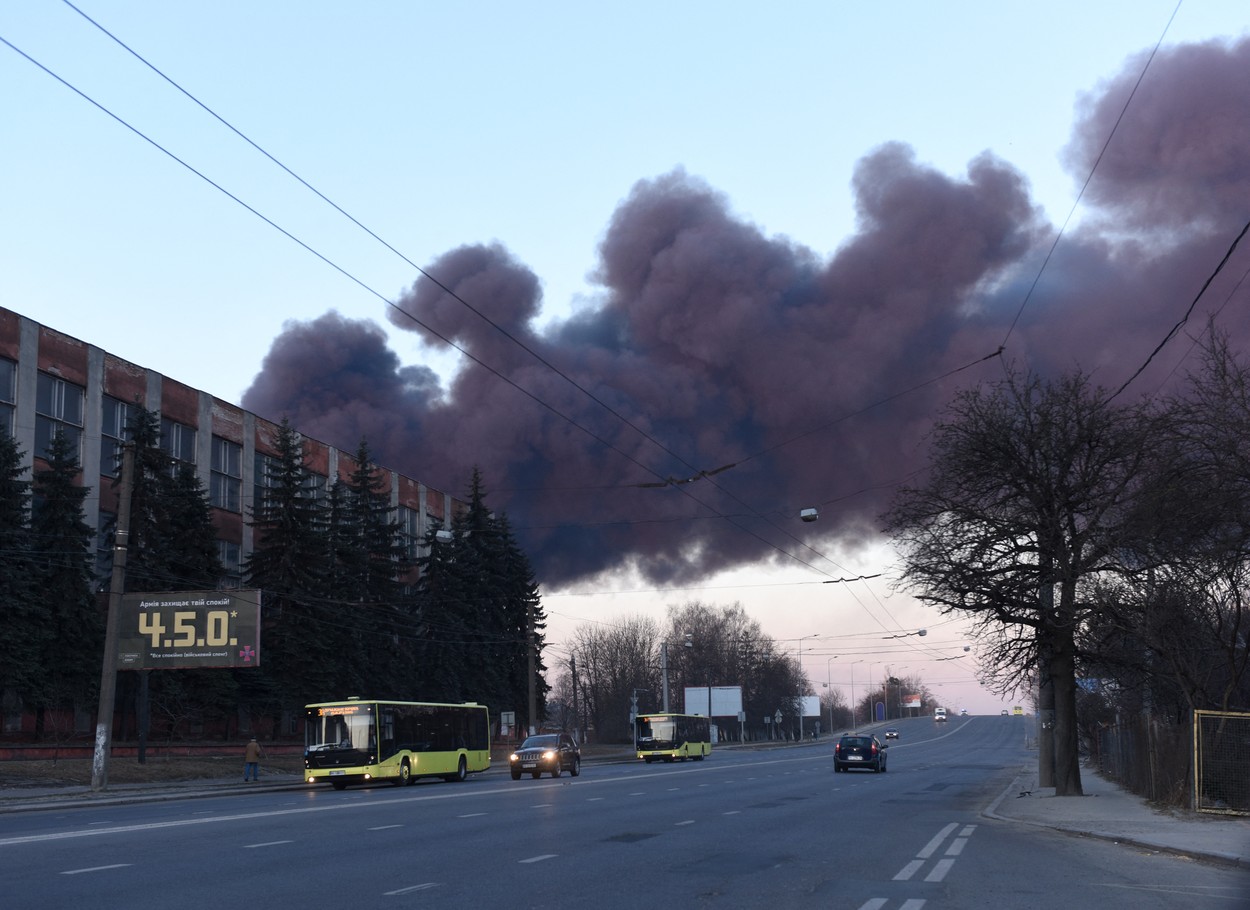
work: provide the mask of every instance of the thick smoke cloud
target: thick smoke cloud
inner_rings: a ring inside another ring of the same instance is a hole
[[[290,325],[276,341],[243,404],[270,419],[285,415],[311,436],[348,448],[367,437],[379,462],[453,493],[462,494],[473,465],[482,467],[491,505],[506,511],[547,587],[636,564],[654,582],[692,581],[720,569],[780,556],[777,548],[828,569],[793,539],[815,531],[848,545],[869,537],[893,487],[924,463],[923,434],[956,388],[1002,376],[1004,361],[1052,374],[1080,366],[1109,388],[1126,380],[1182,314],[1250,213],[1250,41],[1177,48],[1156,57],[1090,186],[1080,227],[1063,239],[1036,288],[1028,292],[1055,235],[1030,198],[1026,178],[1003,160],[984,153],[960,177],[935,172],[903,144],[887,144],[864,157],[853,175],[859,227],[829,259],[735,218],[724,195],[682,170],[638,182],[610,219],[595,277],[602,289],[599,305],[540,332],[534,325],[541,303],[538,277],[498,246],[469,245],[446,253],[426,269],[477,313],[425,278],[416,282],[386,317],[402,330],[429,326],[490,368],[469,361],[445,388],[427,368],[402,366],[377,325],[328,314],[313,322]],[[1084,182],[1141,68],[1132,60],[1123,74],[1086,99],[1066,155],[1074,180]],[[1219,317],[1237,346],[1249,342],[1243,290]],[[1156,390],[1185,351],[1179,347],[1132,388],[1137,394]],[[822,505],[820,525],[799,525],[798,509]],[[1235,278],[1212,287],[1209,310],[1223,304]],[[693,482],[644,487],[671,478],[679,481],[731,464],[736,467]]]

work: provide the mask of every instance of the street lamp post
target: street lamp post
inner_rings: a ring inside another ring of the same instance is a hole
[[[802,642],[807,638],[815,638],[820,636],[817,632],[810,635],[801,636],[798,640],[797,660],[799,675],[799,697],[798,701],[799,733],[798,740],[802,742],[803,736],[804,703],[803,705],[804,694],[802,690],[803,675],[802,666]]]
[[[872,676],[872,668],[876,666],[880,662],[871,662],[869,665],[869,699],[870,717],[866,720],[870,723],[876,723],[876,718],[875,705],[872,700],[875,696],[875,691],[873,687]]]
[[[852,730],[857,729],[857,709],[855,697],[854,676],[854,665],[863,661],[854,661],[851,665],[851,692]]]
[[[832,660],[837,659],[838,655],[835,655],[827,659],[827,678],[826,687],[829,691],[830,698],[829,701],[829,725],[828,729],[831,734],[834,729],[833,707],[831,676],[831,666]]]

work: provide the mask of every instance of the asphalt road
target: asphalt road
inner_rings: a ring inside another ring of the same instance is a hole
[[[927,720],[901,721],[902,740],[890,744],[888,773],[833,773],[830,741],[772,751],[719,750],[701,764],[586,764],[580,777],[513,781],[499,769],[458,784],[423,782],[413,786],[240,793],[216,798],[0,815],[0,854],[6,910],[69,908],[284,908],[288,907],[573,908],[651,910],[667,907],[782,908],[855,908],[859,910],[1092,906],[1136,909],[1244,907],[1245,870],[1206,865],[985,818],[982,813],[1030,757],[1011,718],[943,727]]]

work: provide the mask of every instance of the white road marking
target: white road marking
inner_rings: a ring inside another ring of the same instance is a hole
[[[958,827],[958,823],[950,823],[941,830],[917,855],[920,858],[927,858],[933,854],[938,848],[942,841],[954,831]]]
[[[955,861],[952,859],[941,859],[936,862],[933,870],[924,878],[925,882],[942,882]]]
[[[518,861],[522,864],[527,864],[539,862],[554,858],[558,855],[552,854],[544,854]]]
[[[686,826],[694,824],[696,820],[685,820],[675,823],[675,826]]]
[[[893,881],[909,881],[924,864],[924,860],[913,860],[906,865],[901,871],[894,876]]]
[[[376,826],[366,829],[372,831],[378,831],[390,829],[404,827],[400,824],[392,824],[388,825]]]
[[[488,813],[481,812],[476,813],[471,813],[463,814],[456,816],[459,818],[470,818],[484,816]]]
[[[133,864],[116,864],[63,871],[59,874],[66,875],[73,875],[128,867]]]
[[[295,841],[287,840],[281,840],[277,841],[267,842],[244,845],[244,849],[252,849],[289,844],[293,843]]]
[[[383,896],[396,896],[425,890],[429,890],[434,888],[439,887],[439,883],[429,882],[403,888],[384,893]]]
[[[968,837],[961,837],[954,840],[946,851],[946,856],[957,856],[961,854],[964,847],[968,841]]]

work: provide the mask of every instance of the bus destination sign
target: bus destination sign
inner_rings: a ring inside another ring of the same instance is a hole
[[[260,666],[260,592],[256,590],[222,591],[135,593],[122,595],[118,622],[118,669],[169,669]]]

